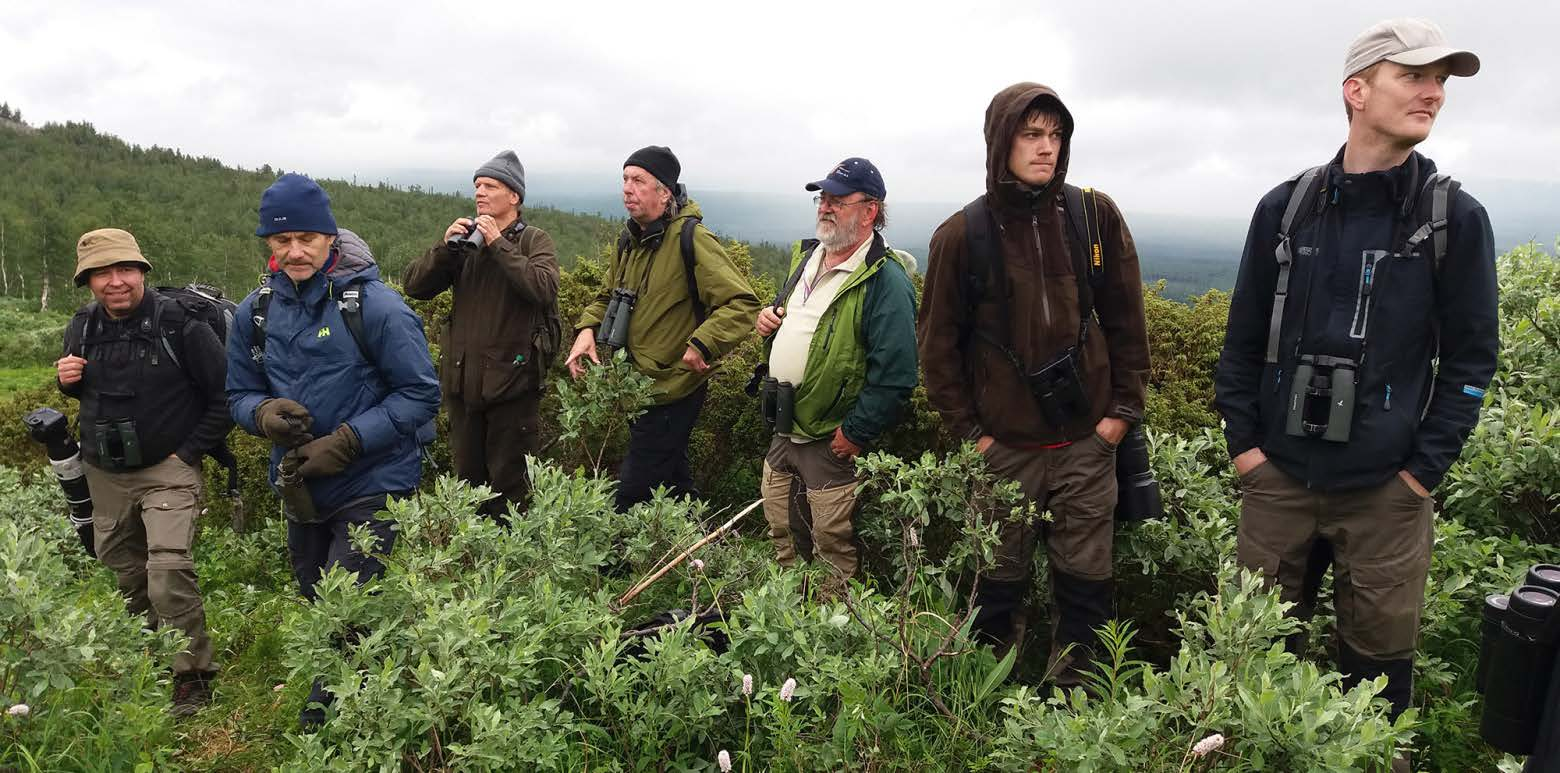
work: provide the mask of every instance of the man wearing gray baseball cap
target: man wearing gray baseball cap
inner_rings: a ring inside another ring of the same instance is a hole
[[[1301,617],[1309,614],[1321,575],[1333,563],[1339,670],[1346,675],[1345,687],[1384,674],[1393,718],[1412,705],[1413,662],[1433,538],[1433,491],[1457,457],[1475,423],[1496,364],[1497,314],[1493,236],[1485,208],[1414,148],[1427,138],[1445,100],[1448,78],[1478,73],[1480,60],[1469,51],[1449,46],[1437,25],[1422,19],[1394,19],[1370,26],[1348,48],[1341,89],[1349,122],[1346,144],[1329,163],[1306,170],[1266,194],[1252,218],[1216,377],[1216,402],[1243,493],[1238,539],[1238,561],[1276,583]],[[1402,757],[1393,769],[1408,769]]]

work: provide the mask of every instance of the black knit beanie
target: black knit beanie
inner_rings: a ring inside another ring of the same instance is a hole
[[[645,169],[668,189],[675,192],[680,174],[680,162],[667,146],[648,146],[635,151],[625,162],[624,167],[635,166]]]

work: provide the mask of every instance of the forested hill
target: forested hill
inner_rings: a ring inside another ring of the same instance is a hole
[[[157,284],[181,284],[195,279],[212,282],[239,298],[254,286],[264,265],[264,244],[254,236],[260,194],[284,171],[265,166],[257,170],[236,169],[211,158],[189,156],[176,150],[131,145],[86,123],[51,124],[35,129],[14,121],[0,121],[0,169],[5,177],[0,189],[0,296],[36,298],[53,295],[52,305],[75,306],[72,278],[77,236],[96,227],[121,227],[133,233],[154,266]],[[337,224],[360,234],[371,247],[387,277],[397,277],[410,260],[434,243],[454,218],[474,213],[470,198],[385,185],[359,185],[337,180],[320,180],[331,197]],[[557,244],[560,261],[568,267],[580,255],[596,255],[614,239],[621,223],[600,217],[527,206],[525,220],[550,232]]]

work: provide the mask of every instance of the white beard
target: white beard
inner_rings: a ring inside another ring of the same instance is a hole
[[[837,221],[831,222],[820,219],[816,222],[815,233],[825,251],[834,254],[858,241],[859,234],[854,233]]]

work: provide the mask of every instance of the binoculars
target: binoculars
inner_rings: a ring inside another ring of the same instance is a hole
[[[42,406],[25,415],[23,421],[32,439],[45,445],[52,469],[66,497],[68,505],[68,517],[84,550],[89,556],[96,557],[92,522],[93,506],[80,455],[79,445],[69,432],[68,421],[59,410]]]
[[[283,501],[285,512],[290,520],[301,523],[317,523],[322,520],[314,503],[305,478],[297,472],[301,462],[293,453],[287,453],[277,464],[276,486],[279,497]]]
[[[1133,424],[1117,448],[1116,461],[1116,475],[1118,486],[1118,499],[1114,516],[1116,523],[1132,522],[1158,518],[1164,514],[1160,490],[1151,470],[1146,438],[1139,424]]]
[[[1476,673],[1476,689],[1485,696],[1480,731],[1485,741],[1495,748],[1516,755],[1529,755],[1526,773],[1554,773],[1560,770],[1560,649],[1560,565],[1540,564],[1529,569],[1522,584],[1506,595],[1488,595],[1483,606],[1480,655]]]
[[[795,388],[791,383],[779,381],[772,377],[765,377],[759,385],[760,409],[766,425],[772,433],[783,434],[792,433],[794,426]]]
[[[463,252],[467,251],[474,252],[479,251],[485,244],[485,238],[481,230],[476,227],[474,217],[473,222],[464,235],[452,236],[446,240],[446,247],[455,252]]]
[[[596,341],[597,345],[620,349],[627,345],[629,326],[633,310],[637,302],[637,293],[623,288],[617,288],[612,291],[603,319],[597,330]]]
[[[1027,376],[1027,385],[1047,423],[1054,428],[1060,428],[1090,413],[1090,404],[1084,389],[1078,364],[1079,356],[1077,346],[1071,346],[1032,373]]]
[[[99,419],[94,422],[99,463],[106,468],[117,469],[132,469],[142,467],[144,463],[134,420],[126,418],[119,419]]]
[[[1349,440],[1355,400],[1355,379],[1357,364],[1351,359],[1321,355],[1303,355],[1293,376],[1286,418],[1286,434],[1298,437],[1319,437],[1324,440],[1344,443]]]

